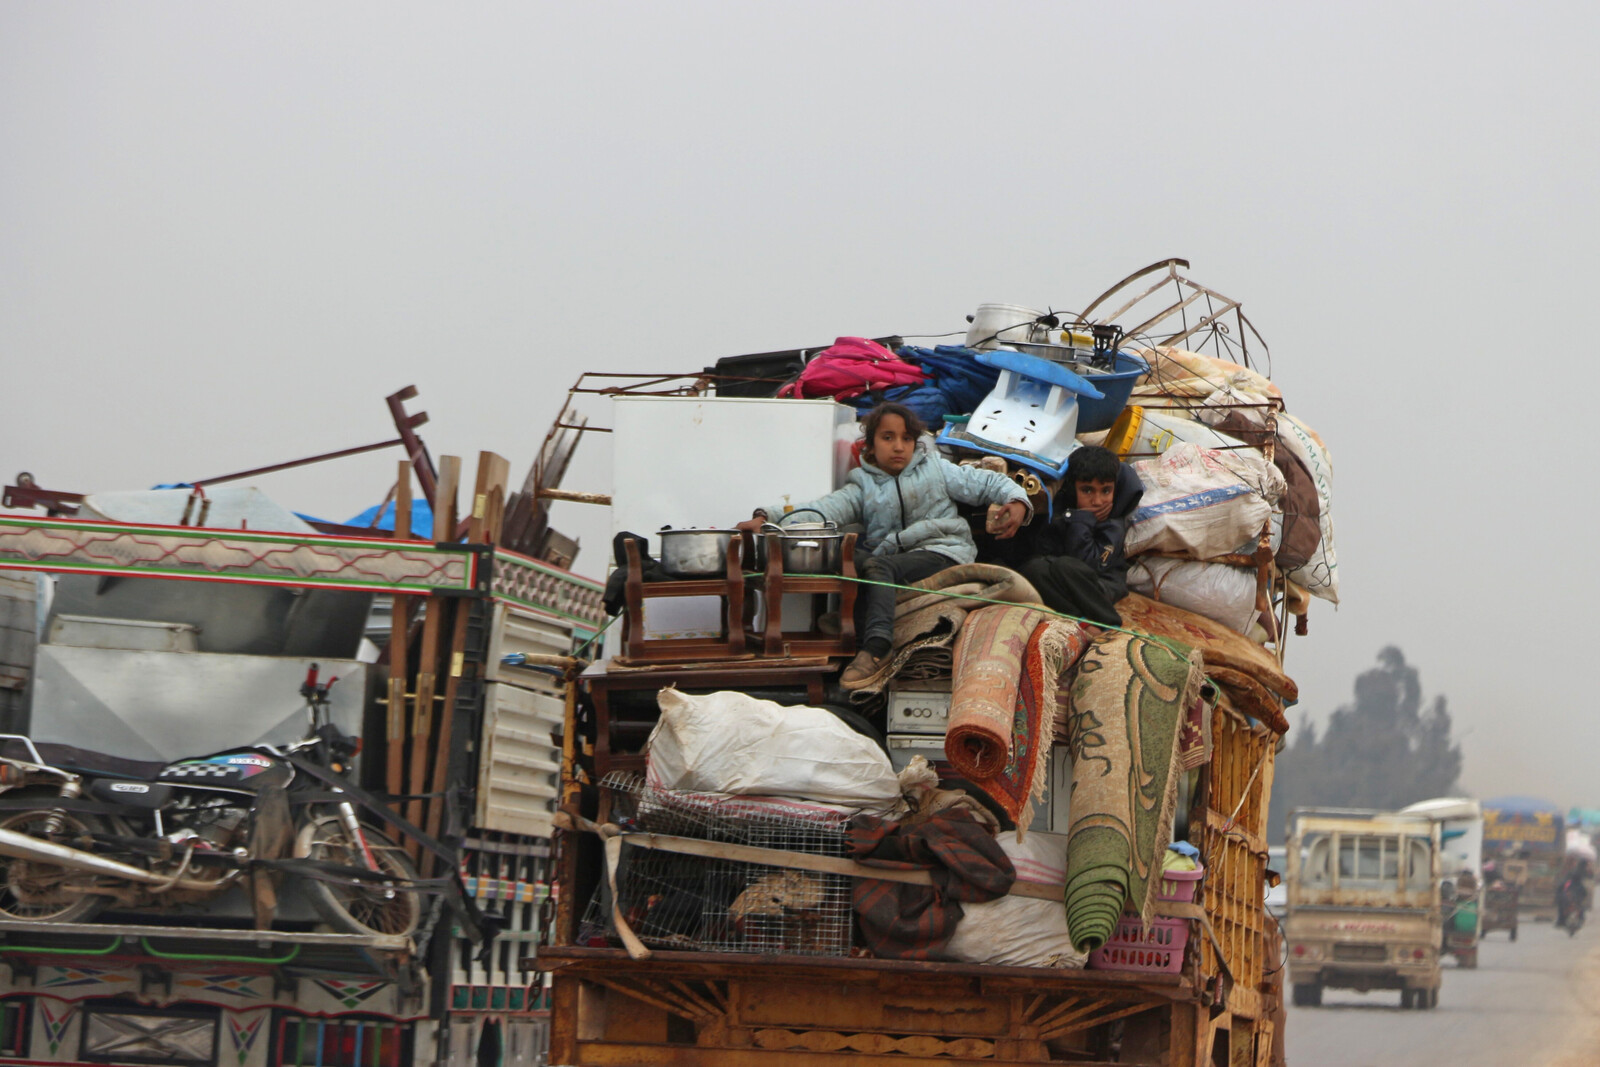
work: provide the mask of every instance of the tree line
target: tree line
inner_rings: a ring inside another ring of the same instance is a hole
[[[1305,720],[1290,734],[1290,744],[1278,755],[1269,812],[1269,839],[1281,841],[1289,810],[1299,807],[1346,807],[1395,810],[1421,800],[1453,794],[1463,765],[1460,745],[1451,736],[1452,723],[1446,697],[1438,694],[1425,703],[1419,674],[1397,646],[1387,646],[1377,654],[1377,664],[1356,677],[1352,701],[1335,710],[1321,730]]]

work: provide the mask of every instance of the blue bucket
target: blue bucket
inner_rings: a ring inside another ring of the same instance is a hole
[[[1096,432],[1110,429],[1127,405],[1137,379],[1148,372],[1148,363],[1139,355],[1118,349],[1115,354],[1112,373],[1089,375],[1088,380],[1104,395],[1100,400],[1082,396],[1077,397],[1079,412],[1076,429],[1078,433]]]

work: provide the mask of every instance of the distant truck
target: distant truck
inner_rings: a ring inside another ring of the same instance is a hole
[[[1510,861],[1526,864],[1518,903],[1523,917],[1539,921],[1553,921],[1556,917],[1556,891],[1561,878],[1565,856],[1565,820],[1563,812],[1553,804],[1537,797],[1509,796],[1483,801],[1485,858],[1493,858],[1503,867]]]
[[[1425,815],[1366,811],[1298,809],[1290,814],[1288,832],[1288,915],[1285,923],[1293,1004],[1304,1007],[1320,1005],[1324,988],[1400,990],[1402,1008],[1436,1008],[1441,980],[1441,824]]]

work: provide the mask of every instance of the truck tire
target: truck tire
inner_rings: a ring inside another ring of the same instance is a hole
[[[1419,1006],[1419,995],[1421,991],[1408,988],[1401,989],[1400,1008],[1403,1010],[1416,1010]]]
[[[1295,1007],[1316,1007],[1321,1005],[1322,995],[1322,988],[1320,983],[1303,983],[1293,985],[1292,1000]]]
[[[1509,934],[1509,941],[1516,942],[1518,934],[1517,928],[1514,924],[1510,929]]]

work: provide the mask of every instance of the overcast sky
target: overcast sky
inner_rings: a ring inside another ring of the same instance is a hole
[[[434,453],[502,452],[519,480],[578,370],[686,370],[725,354],[817,344],[838,335],[945,332],[985,300],[1074,309],[1132,269],[1174,254],[1191,260],[1193,277],[1236,297],[1270,342],[1287,404],[1331,445],[1343,606],[1318,604],[1288,660],[1313,719],[1349,699],[1352,678],[1393,642],[1449,700],[1468,753],[1464,784],[1480,796],[1513,791],[1600,806],[1595,629],[1593,346],[1600,147],[1596,4],[696,4],[3,4],[0,16],[0,477],[30,469],[48,487],[87,492],[189,480],[390,437],[383,395],[414,382]],[[377,501],[393,477],[387,453],[260,481],[282,504],[340,520]],[[584,536],[581,570],[603,567],[603,524],[558,511],[557,524]],[[578,464],[567,487],[605,489],[605,447]]]

